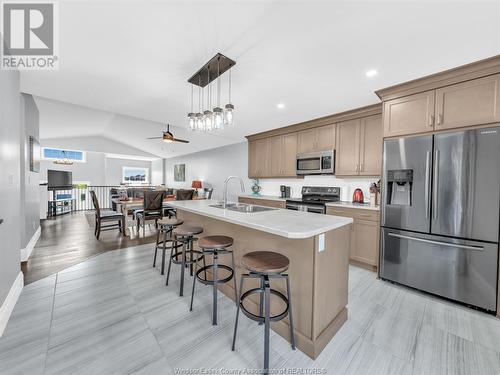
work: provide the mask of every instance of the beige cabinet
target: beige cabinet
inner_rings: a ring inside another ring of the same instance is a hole
[[[335,139],[336,133],[335,128],[335,124],[323,126],[302,131],[298,132],[298,153],[304,153],[318,151],[322,150],[335,149]]]
[[[239,203],[243,203],[257,205],[270,207],[279,208],[285,208],[286,204],[285,200],[279,200],[260,198],[243,197],[239,197],[238,200]]]
[[[434,130],[435,116],[435,91],[432,90],[387,101],[383,103],[384,128],[382,136],[387,137],[414,134],[432,131]]]
[[[336,176],[356,176],[360,175],[367,176],[378,176],[381,174],[382,152],[382,119],[380,115],[376,115],[363,118],[341,122],[337,123],[336,146]]]
[[[491,123],[500,121],[500,74],[489,76],[444,87],[436,90],[436,121],[435,130],[464,127],[473,125]]]
[[[265,138],[249,142],[249,153],[248,157],[249,163],[249,178],[258,178],[267,176],[269,173],[270,140],[269,138]]]
[[[268,177],[296,177],[296,168],[295,168],[297,149],[297,133],[291,133],[289,134],[275,136],[270,138],[270,149],[269,172]]]
[[[360,132],[360,146],[359,169],[359,175],[370,176],[381,176],[383,145],[383,141],[382,118],[380,114],[376,116],[372,116],[361,119]]]
[[[360,128],[361,119],[356,119],[354,120],[340,122],[337,124],[336,147],[336,154],[335,156],[336,160],[335,175],[340,176],[345,175],[350,176],[358,174],[359,158]]]
[[[350,260],[355,263],[371,269],[378,268],[380,228],[380,211],[355,208],[331,207],[327,207],[327,214],[338,216],[350,217],[354,220],[351,229]]]

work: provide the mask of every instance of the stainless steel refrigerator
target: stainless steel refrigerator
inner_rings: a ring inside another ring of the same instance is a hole
[[[383,279],[389,280],[490,311],[496,312],[499,238],[500,196],[500,127],[470,130],[385,140],[383,156],[383,180],[380,263],[379,276]]]

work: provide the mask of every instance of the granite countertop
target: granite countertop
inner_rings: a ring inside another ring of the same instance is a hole
[[[336,202],[326,203],[326,206],[335,207],[353,208],[357,209],[361,209],[378,211],[380,210],[380,206],[379,205],[373,206],[369,204],[371,203],[362,203],[364,204],[341,201],[340,202]]]
[[[275,209],[267,211],[251,213],[244,213],[213,207],[210,206],[220,203],[215,200],[189,200],[185,201],[173,201],[168,203],[168,205],[178,209],[227,222],[247,227],[288,238],[299,239],[309,238],[350,224],[354,221],[351,218],[327,215],[321,215],[316,213],[300,212],[284,209]]]
[[[286,199],[291,199],[289,198],[282,198],[278,196],[266,195],[261,195],[245,194],[241,194],[238,196],[243,198],[260,199],[270,200],[281,201],[286,201]]]

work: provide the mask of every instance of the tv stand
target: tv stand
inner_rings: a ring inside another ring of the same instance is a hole
[[[52,196],[52,200],[48,200],[48,213],[47,217],[54,217],[65,214],[75,211],[76,205],[76,199],[72,195],[68,197],[61,198],[57,198],[56,192],[54,189]]]

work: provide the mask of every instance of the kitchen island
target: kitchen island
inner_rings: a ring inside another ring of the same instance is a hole
[[[205,231],[199,236],[212,235],[225,235],[234,238],[234,245],[230,248],[234,251],[238,286],[241,273],[247,272],[239,266],[241,258],[245,253],[260,250],[275,251],[290,258],[290,269],[286,272],[290,275],[296,342],[297,347],[313,359],[317,357],[347,319],[348,275],[350,236],[352,219],[350,218],[281,209],[271,209],[267,211],[244,213],[216,207],[217,201],[207,200],[205,201],[174,201],[168,204],[177,209],[177,215],[185,224],[202,226]],[[272,324],[272,329],[290,342],[288,318]],[[219,289],[230,298],[235,299],[233,283],[220,285]],[[272,299],[271,313],[279,313],[283,308],[279,301]],[[286,288],[284,282],[277,281],[270,286],[284,293]],[[258,299],[254,298],[249,303],[248,309],[257,314]],[[251,280],[243,286],[245,290],[258,286]],[[222,256],[219,261],[223,264],[230,265],[230,256],[226,259]]]

